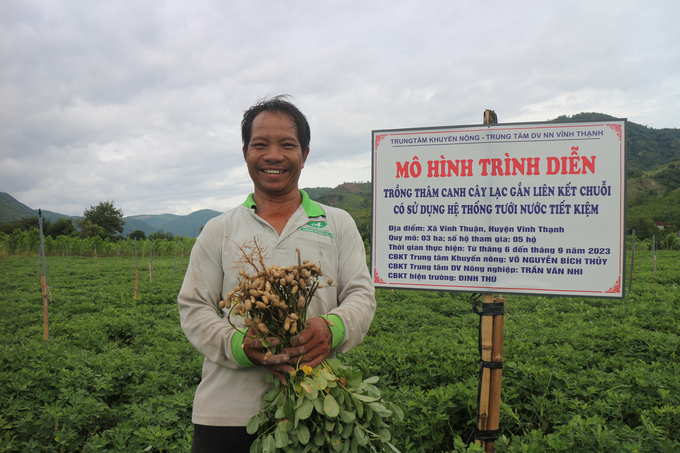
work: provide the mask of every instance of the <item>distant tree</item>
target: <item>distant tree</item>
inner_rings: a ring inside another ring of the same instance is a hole
[[[123,232],[125,222],[123,219],[123,214],[122,209],[116,209],[112,201],[101,202],[96,206],[90,206],[90,209],[85,210],[83,216],[85,217],[79,223],[81,230],[86,237],[100,236],[103,239],[114,239]],[[89,230],[86,234],[84,226],[89,227],[89,223],[102,228],[99,231],[94,228],[86,228]]]
[[[79,219],[77,222],[77,226],[79,227],[81,234],[82,238],[93,238],[98,237],[102,238],[106,236],[106,232],[104,228],[94,223],[87,219]]]
[[[634,217],[628,221],[628,228],[635,229],[635,236],[641,240],[652,238],[653,235],[658,235],[660,229],[656,225],[652,219],[639,215]]]
[[[64,217],[62,217],[52,224],[48,224],[47,228],[44,227],[44,234],[52,237],[56,239],[59,236],[68,236],[72,235],[77,232],[74,224],[72,219]]]
[[[677,249],[680,244],[680,240],[674,232],[670,232],[666,237],[666,243],[668,247],[672,250]]]
[[[131,239],[136,239],[139,241],[148,239],[147,238],[145,232],[141,230],[136,230],[128,234],[128,238]]]
[[[151,234],[149,237],[151,240],[160,239],[164,239],[169,241],[173,241],[174,239],[174,235],[170,232],[166,233],[165,234],[163,228],[159,231]]]
[[[11,234],[17,229],[24,231],[29,231],[35,228],[39,228],[39,219],[37,215],[33,217],[26,217],[12,222],[6,223],[0,223],[0,230],[6,234]],[[42,219],[43,225],[43,233],[50,227],[51,222],[48,219],[44,218]]]

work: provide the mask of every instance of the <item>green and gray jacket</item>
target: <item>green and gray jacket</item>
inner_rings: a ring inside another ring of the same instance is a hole
[[[263,378],[268,372],[265,368],[252,365],[241,348],[245,329],[244,318],[232,317],[236,330],[224,318],[219,316],[217,306],[224,297],[238,285],[238,271],[234,259],[238,256],[235,244],[243,244],[257,237],[267,251],[266,267],[273,265],[287,266],[298,263],[296,249],[300,250],[301,259],[318,263],[326,276],[333,278],[334,285],[319,288],[308,312],[308,316],[327,316],[333,321],[332,334],[332,352],[347,352],[362,341],[370,325],[376,306],[372,281],[366,265],[364,245],[351,216],[343,210],[322,205],[311,200],[302,190],[302,203],[291,217],[280,236],[270,225],[256,214],[256,205],[251,194],[245,203],[209,221],[197,239],[178,299],[181,325],[189,341],[205,356],[202,378],[195,395],[192,421],[196,424],[219,426],[245,426],[251,417],[262,409],[264,393],[268,385]]]

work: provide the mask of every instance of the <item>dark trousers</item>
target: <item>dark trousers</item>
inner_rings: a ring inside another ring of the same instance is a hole
[[[194,434],[191,453],[249,453],[252,442],[256,439],[256,435],[252,435],[248,434],[245,427],[226,427],[198,425],[194,424]]]

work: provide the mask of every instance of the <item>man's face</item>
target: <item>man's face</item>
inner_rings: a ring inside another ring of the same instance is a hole
[[[250,141],[244,148],[245,158],[250,176],[254,183],[256,192],[265,193],[272,195],[285,195],[298,190],[298,180],[310,148],[302,150],[298,138],[295,124],[288,114],[265,111],[256,116],[252,124],[252,132]]]

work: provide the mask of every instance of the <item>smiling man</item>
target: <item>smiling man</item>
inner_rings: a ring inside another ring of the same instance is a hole
[[[191,452],[248,452],[254,437],[247,434],[245,427],[251,417],[262,409],[264,393],[268,385],[264,378],[268,372],[280,378],[282,374],[304,365],[314,367],[336,352],[346,352],[361,342],[369,327],[376,307],[373,285],[367,268],[364,246],[353,219],[344,211],[314,202],[298,186],[298,180],[310,151],[310,128],[304,115],[283,95],[257,103],[245,112],[241,126],[244,157],[255,188],[243,204],[209,221],[197,239],[178,300],[181,324],[187,338],[204,356],[202,379],[196,391],[193,408],[194,438]],[[243,318],[231,316],[235,329],[227,321],[228,311],[218,309],[219,302],[238,285],[239,277],[234,258],[239,254],[235,246],[251,241],[256,237],[267,249],[266,265],[288,266],[297,262],[297,249],[302,258],[318,263],[324,274],[332,278],[335,284],[319,288],[309,308],[307,327],[291,340],[292,346],[266,359],[263,345],[250,339]]]

